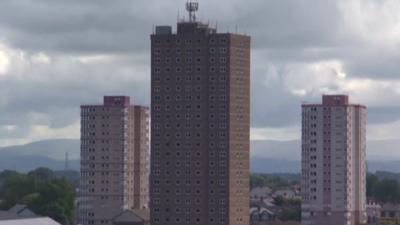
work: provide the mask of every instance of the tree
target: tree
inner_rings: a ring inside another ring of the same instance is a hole
[[[375,199],[381,202],[391,202],[395,203],[400,202],[400,188],[399,184],[396,180],[386,179],[385,179],[380,182],[376,183],[374,190],[374,195]]]
[[[265,178],[259,175],[251,175],[250,178],[250,185],[251,189],[257,187],[264,187],[266,182],[265,183]]]
[[[260,187],[264,187],[266,186],[272,189],[272,190],[276,190],[280,188],[288,188],[292,185],[298,182],[293,180],[289,181],[289,178],[285,178],[279,177],[282,175],[276,174],[252,174],[250,177],[250,186],[251,188]]]
[[[366,180],[366,194],[368,198],[374,197],[374,192],[376,187],[379,182],[379,180],[377,176],[373,174],[368,174]]]
[[[278,197],[274,197],[273,201],[274,205],[279,206],[283,206],[285,203],[285,199],[281,196],[276,196]]]
[[[3,188],[4,184],[9,183],[9,182],[11,179],[15,179],[19,177],[23,176],[23,175],[15,171],[9,170],[5,170],[0,173],[0,199],[2,199],[6,196],[4,192],[3,194]]]
[[[278,215],[278,219],[284,221],[300,221],[301,219],[301,209],[299,208],[284,208]]]
[[[23,197],[36,192],[37,185],[37,181],[33,178],[21,175],[21,176],[12,177],[8,179],[1,189],[1,192],[3,196],[3,200],[1,203],[0,208],[4,209],[8,209],[15,205],[15,204],[20,203],[20,201]]]
[[[73,224],[74,204],[74,192],[72,187],[68,183],[65,179],[57,179],[40,184],[38,190],[38,197],[33,199],[33,200],[28,206],[31,210],[38,214],[48,216],[65,225]]]
[[[13,175],[6,179],[0,190],[4,197],[1,203],[0,208],[7,210],[18,203],[27,205],[32,211],[39,215],[51,217],[53,219],[64,225],[69,225],[73,224],[74,204],[74,191],[66,179],[58,179],[51,170],[44,168],[40,168],[30,172],[29,176],[21,174],[10,174]]]
[[[32,171],[31,171],[27,174],[29,177],[33,177],[37,179],[39,181],[43,182],[50,181],[56,178],[57,177],[55,173],[51,170],[48,168],[40,167],[36,169]]]
[[[288,199],[288,204],[295,207],[301,207],[302,200],[300,199],[302,198],[295,198],[291,199]]]
[[[28,205],[32,202],[37,198],[39,197],[39,194],[35,192],[36,193],[31,193],[24,196],[18,201],[19,204]]]

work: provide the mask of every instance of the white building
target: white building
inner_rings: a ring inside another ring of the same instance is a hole
[[[302,104],[302,197],[303,201],[302,208],[302,225],[354,225],[366,222],[366,192],[365,188],[366,176],[366,139],[365,116],[366,107],[361,105],[349,104],[348,96],[338,95],[324,95],[322,104]]]

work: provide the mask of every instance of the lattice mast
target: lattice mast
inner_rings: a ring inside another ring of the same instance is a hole
[[[195,22],[196,20],[196,12],[198,11],[199,7],[199,3],[195,1],[188,1],[186,4],[186,10],[188,11],[189,15],[189,22]]]

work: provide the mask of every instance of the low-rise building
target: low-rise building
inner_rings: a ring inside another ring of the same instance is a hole
[[[260,207],[253,207],[251,208],[250,209],[250,219],[251,223],[250,224],[254,225],[258,224],[262,222],[274,221],[276,218],[276,217],[275,213],[270,210],[266,208]]]
[[[251,200],[261,200],[266,198],[271,197],[272,193],[272,192],[271,188],[267,187],[254,187],[250,192],[250,196]]]
[[[55,221],[50,218],[46,217],[39,217],[35,218],[20,218],[12,219],[0,220],[0,225],[61,225],[61,224]]]
[[[265,222],[257,224],[258,225],[300,225],[300,222],[296,221],[273,221],[271,222]]]
[[[37,215],[33,212],[25,205],[20,205],[18,204],[6,211],[0,211],[0,225],[60,225],[60,224],[48,217],[41,217]]]
[[[285,189],[281,189],[283,190],[278,190],[273,193],[273,197],[277,197],[280,196],[286,199],[291,199],[296,197],[296,195],[294,191],[293,190]]]
[[[150,225],[150,214],[149,210],[145,209],[140,210],[138,209],[133,209],[131,210],[126,210],[122,212],[113,219],[113,225]]]
[[[381,207],[381,219],[386,220],[392,220],[399,221],[400,219],[400,206],[399,204],[389,203],[383,203]]]
[[[381,205],[377,203],[372,201],[368,201],[367,204],[367,220],[368,224],[374,224],[378,223],[381,216]]]
[[[33,217],[37,217],[37,215],[33,212],[25,205],[20,204],[16,204],[16,205],[9,209],[8,212],[16,215],[20,217],[24,217],[26,218]]]

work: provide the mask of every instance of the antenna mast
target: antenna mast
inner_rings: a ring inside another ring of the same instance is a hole
[[[68,152],[65,152],[65,170],[67,171],[69,168],[69,157]]]
[[[189,13],[189,22],[195,22],[196,20],[196,12],[198,11],[199,7],[199,3],[197,2],[188,1],[186,4],[186,9]]]

